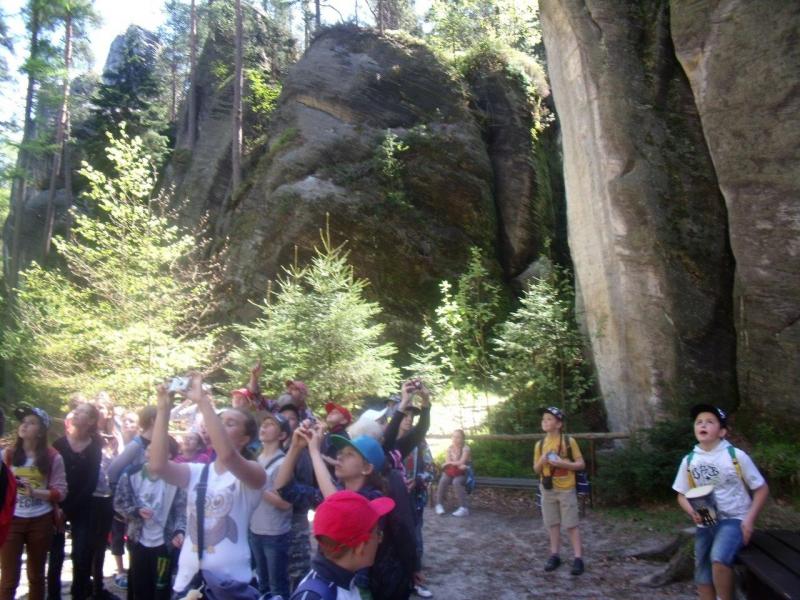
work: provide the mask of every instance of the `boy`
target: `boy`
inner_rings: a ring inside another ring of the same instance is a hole
[[[543,569],[547,572],[557,569],[560,565],[561,525],[566,529],[573,549],[574,558],[571,574],[576,576],[583,573],[582,546],[578,525],[579,521],[575,472],[585,469],[585,463],[579,448],[575,440],[563,434],[564,414],[559,408],[549,407],[543,410],[541,426],[546,435],[544,440],[537,442],[534,449],[533,469],[540,477],[543,522],[549,533],[550,556]]]
[[[749,542],[756,519],[768,496],[768,486],[749,456],[725,440],[727,433],[727,415],[722,409],[708,404],[697,404],[689,411],[694,421],[694,433],[698,443],[689,455],[683,458],[672,488],[678,493],[678,503],[697,525],[695,541],[695,579],[700,600],[730,600],[733,596],[733,564],[738,550]],[[691,488],[703,485],[714,485],[713,494],[716,504],[716,524],[704,527],[701,518],[685,495]],[[751,499],[747,489],[754,491]]]
[[[282,449],[283,443],[290,434],[289,421],[279,414],[266,413],[259,429],[259,437],[262,447],[257,461],[265,469],[267,476],[267,483],[262,493],[261,501],[251,516],[249,542],[255,562],[260,596],[267,598],[289,598],[289,550],[291,542],[292,505],[281,498],[274,490],[274,481],[281,463],[285,455]]]
[[[346,490],[329,495],[317,508],[314,519],[313,531],[319,545],[319,550],[312,562],[311,570],[291,596],[291,600],[360,600],[361,596],[354,582],[355,573],[373,564],[382,533],[378,522],[380,518],[393,510],[395,502],[384,496],[369,501],[361,494]]]
[[[186,492],[150,473],[146,463],[122,474],[114,498],[114,509],[127,519],[127,535],[130,546],[130,566],[128,582],[128,598],[166,600],[171,597],[171,581],[173,548],[180,548],[183,542],[186,523]],[[177,443],[170,439],[170,454],[173,459],[177,452]],[[149,447],[145,452],[145,460],[149,459]]]
[[[349,439],[346,429],[352,422],[352,418],[351,413],[344,407],[330,402],[325,404],[327,431],[322,441],[322,455],[329,467],[329,471],[333,474],[333,470],[336,463],[336,457],[338,450],[331,444],[330,435],[338,435]]]

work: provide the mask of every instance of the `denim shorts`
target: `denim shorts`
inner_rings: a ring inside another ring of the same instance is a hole
[[[697,527],[695,541],[695,584],[713,584],[712,573],[712,563],[717,562],[729,567],[733,566],[737,554],[743,545],[743,538],[740,519],[724,519],[712,527]]]

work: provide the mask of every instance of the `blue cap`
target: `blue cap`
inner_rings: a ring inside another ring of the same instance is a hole
[[[352,440],[340,435],[331,435],[330,438],[331,445],[338,450],[346,446],[352,447],[368,462],[374,467],[376,471],[381,471],[385,463],[385,457],[381,444],[371,437],[362,435]]]
[[[51,420],[48,414],[44,410],[39,408],[26,406],[26,407],[19,408],[15,411],[15,415],[21,422],[27,415],[34,415],[38,417],[45,429],[49,429],[51,425]]]

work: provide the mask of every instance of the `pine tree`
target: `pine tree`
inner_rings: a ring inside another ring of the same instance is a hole
[[[578,329],[573,316],[574,297],[570,280],[566,272],[556,269],[549,277],[532,281],[527,286],[520,301],[520,305],[499,328],[495,343],[497,364],[501,365],[497,375],[503,382],[504,391],[511,397],[525,398],[525,403],[536,408],[547,405],[557,405],[567,410],[574,409],[591,385],[591,380],[586,374],[586,366],[583,354],[585,342]]]
[[[65,270],[46,270],[35,263],[21,274],[17,305],[12,308],[13,326],[5,332],[2,353],[12,363],[24,396],[54,406],[71,392],[80,391],[90,394],[103,389],[111,390],[122,403],[139,406],[147,400],[155,380],[211,363],[215,329],[205,325],[205,317],[215,306],[211,293],[215,269],[199,259],[205,248],[202,238],[173,226],[165,213],[167,198],[152,197],[155,181],[154,166],[140,138],[130,138],[121,124],[119,138],[109,137],[108,157],[113,178],[85,164],[82,173],[89,183],[87,196],[98,216],[76,214],[73,243],[56,236],[52,241]]]
[[[235,327],[242,339],[241,346],[231,353],[228,371],[232,381],[239,382],[253,363],[260,359],[264,367],[264,379],[267,389],[279,389],[288,378],[299,378],[307,383],[312,393],[311,404],[319,409],[323,401],[352,402],[367,394],[385,394],[396,388],[399,375],[390,358],[397,352],[392,344],[382,342],[384,326],[377,322],[381,313],[379,305],[364,298],[367,281],[355,278],[344,248],[331,245],[329,235],[325,235],[311,262],[306,266],[291,265],[279,281],[279,291],[272,297],[268,296],[259,306],[260,316],[250,324]]]
[[[492,278],[483,263],[483,257],[479,249],[472,248],[469,262],[465,271],[459,278],[455,290],[450,282],[444,280],[440,285],[442,299],[435,311],[435,316],[422,333],[422,342],[418,345],[419,351],[413,356],[415,363],[411,369],[428,379],[445,380],[451,387],[460,388],[469,387],[476,390],[486,391],[492,372],[491,342],[493,331],[499,319],[502,307],[500,287]]]

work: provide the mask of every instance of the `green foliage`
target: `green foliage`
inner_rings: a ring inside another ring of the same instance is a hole
[[[691,450],[696,442],[693,435],[692,426],[687,418],[678,422],[666,421],[658,423],[652,428],[634,434],[624,447],[607,453],[598,453],[598,468],[594,483],[597,493],[605,503],[622,505],[627,504],[638,504],[644,499],[651,501],[667,500],[675,497],[671,487],[683,456]]]
[[[779,495],[798,494],[800,490],[800,440],[796,431],[781,431],[766,422],[762,421],[753,426],[752,437],[755,441],[752,448],[751,456],[759,469],[767,480],[772,494]]]
[[[122,403],[133,406],[145,404],[155,380],[210,363],[216,332],[203,324],[203,316],[214,307],[211,291],[213,280],[212,267],[198,260],[205,248],[205,242],[171,224],[164,212],[168,199],[151,197],[155,183],[154,166],[140,138],[129,138],[123,124],[119,138],[110,137],[107,155],[114,177],[109,177],[85,163],[81,173],[90,184],[85,197],[97,213],[97,219],[81,213],[74,214],[73,240],[53,239],[64,270],[46,270],[35,263],[22,274],[11,328],[6,332],[1,353],[13,363],[24,398],[56,407],[71,393],[80,391],[88,395],[107,389]]]
[[[538,13],[538,0],[433,0],[431,7],[425,19],[431,27],[429,38],[431,44],[442,51],[455,55],[468,49],[477,43],[484,40],[496,41],[504,45],[529,54],[541,53],[541,34]]]
[[[513,442],[498,440],[471,440],[469,444],[472,454],[474,471],[481,476],[502,477],[512,477],[529,478],[533,476],[532,471],[533,442]]]
[[[409,150],[409,146],[393,132],[387,130],[386,134],[375,152],[373,159],[374,167],[384,188],[386,197],[389,201],[403,205],[407,204],[403,187],[404,164],[399,155]]]
[[[274,298],[268,296],[259,306],[260,316],[250,324],[234,327],[242,339],[241,345],[230,353],[228,371],[231,381],[239,383],[257,359],[264,364],[263,380],[268,389],[279,389],[287,379],[298,378],[306,382],[314,393],[310,401],[312,407],[320,409],[323,402],[330,401],[352,403],[362,396],[387,394],[396,388],[399,375],[391,360],[397,349],[391,344],[381,342],[385,327],[377,322],[381,312],[379,305],[363,298],[368,281],[356,278],[343,247],[333,247],[326,234],[309,265],[303,266],[294,265],[286,269]]]
[[[440,285],[442,301],[435,311],[435,318],[423,329],[418,352],[411,355],[414,362],[408,369],[421,375],[427,374],[456,388],[487,389],[493,366],[490,350],[490,341],[501,310],[501,299],[500,288],[484,265],[484,259],[480,250],[473,247],[470,251],[470,258],[467,268],[458,280],[455,291],[451,283],[445,280]]]
[[[494,431],[533,431],[538,429],[540,420],[539,410],[542,406],[557,405],[570,414],[575,414],[592,383],[583,356],[584,341],[573,318],[574,298],[570,279],[565,271],[555,268],[547,278],[531,280],[526,287],[520,300],[520,305],[499,328],[494,343],[496,349],[495,363],[499,366],[494,377],[502,382],[504,391],[512,397],[510,401],[494,410],[490,418],[490,424]]]
[[[249,86],[250,95],[248,101],[251,109],[257,114],[263,117],[269,117],[276,107],[281,91],[281,85],[278,83],[270,83],[261,71],[253,69],[246,69],[244,73],[247,82]]]

